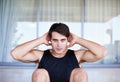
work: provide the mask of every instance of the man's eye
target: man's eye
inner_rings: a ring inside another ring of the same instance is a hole
[[[60,40],[63,42],[66,40],[64,39]]]
[[[55,39],[52,41],[57,42],[57,40]]]

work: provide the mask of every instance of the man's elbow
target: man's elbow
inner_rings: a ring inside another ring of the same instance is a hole
[[[105,57],[107,55],[108,51],[106,48],[105,48],[103,52],[103,56]]]
[[[11,53],[11,55],[15,60],[19,60],[19,58],[14,50],[11,50],[10,55]]]
[[[108,51],[105,47],[101,52],[101,53],[98,57],[98,59],[102,59],[103,58],[107,55]]]

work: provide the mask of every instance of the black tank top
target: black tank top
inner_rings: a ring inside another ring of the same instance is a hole
[[[71,73],[74,68],[79,68],[79,65],[73,50],[69,50],[67,51],[65,56],[61,58],[57,58],[53,56],[50,52],[50,50],[46,50],[46,52],[45,50],[42,58],[39,64],[38,68],[43,68],[47,70],[49,74],[50,78],[50,82],[69,82]]]

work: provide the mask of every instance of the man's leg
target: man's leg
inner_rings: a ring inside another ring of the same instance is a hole
[[[33,73],[32,78],[32,82],[50,82],[49,74],[48,74],[47,70],[43,69],[36,69]]]
[[[70,82],[88,82],[88,78],[87,74],[85,70],[81,68],[75,68],[72,72],[70,78]]]

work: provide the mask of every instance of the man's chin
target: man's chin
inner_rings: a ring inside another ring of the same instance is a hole
[[[58,54],[62,54],[64,52],[59,52],[61,51],[57,52],[59,51],[55,52]]]
[[[63,52],[63,50],[56,50],[57,55],[58,54],[62,54]]]

